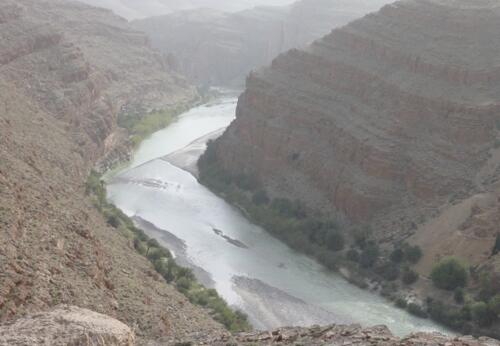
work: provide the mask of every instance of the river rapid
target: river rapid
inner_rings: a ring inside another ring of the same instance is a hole
[[[237,100],[233,94],[185,112],[175,123],[144,141],[134,155],[131,165],[110,179],[107,187],[109,200],[129,216],[149,235],[158,239],[161,244],[171,249],[180,264],[192,268],[200,281],[214,288],[232,305],[247,313],[252,324],[258,329],[266,329],[284,326],[307,326],[315,324],[344,323],[358,323],[365,327],[382,324],[387,325],[396,335],[404,335],[418,331],[447,331],[430,320],[417,318],[398,308],[377,295],[353,286],[337,274],[329,272],[313,260],[292,250],[246,219],[240,212],[200,184],[192,174],[177,166],[193,168],[193,163],[203,150],[206,139],[217,135],[234,120]]]

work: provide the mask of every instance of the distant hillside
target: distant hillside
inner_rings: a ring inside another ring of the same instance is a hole
[[[370,12],[377,10],[389,0],[301,0],[289,6],[275,7],[264,6],[235,13],[228,13],[214,10],[204,9],[177,12],[173,14],[136,21],[131,23],[137,28],[147,33],[151,39],[153,46],[168,54],[171,64],[198,84],[241,86],[248,73],[253,69],[267,64],[280,53],[295,47],[302,47],[330,32],[333,28],[341,26]]]
[[[202,8],[208,8],[230,12],[235,12],[261,5],[284,5],[292,3],[295,0],[77,0],[94,6],[101,7],[113,10],[117,14],[129,20],[161,15],[170,13],[181,10],[186,10]]]

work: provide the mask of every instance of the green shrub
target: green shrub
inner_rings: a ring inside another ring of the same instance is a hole
[[[360,265],[365,268],[369,268],[373,267],[376,263],[379,255],[379,249],[377,245],[375,243],[371,242],[371,243],[367,244],[363,250],[360,257]]]
[[[495,242],[492,252],[492,254],[493,256],[498,254],[500,251],[500,233],[498,233]]]
[[[473,320],[481,326],[486,327],[491,325],[497,319],[497,315],[493,312],[485,302],[475,302],[471,307],[471,311]]]
[[[454,291],[454,298],[455,302],[460,303],[458,304],[463,304],[464,302],[465,292],[463,288],[461,287],[457,287]]]
[[[461,262],[454,258],[446,258],[436,265],[432,271],[431,278],[435,286],[442,289],[449,290],[453,290],[459,287],[465,287],[467,283],[468,275],[467,269],[465,267]]]
[[[266,192],[262,190],[259,190],[253,194],[252,201],[254,204],[259,205],[264,205],[269,203],[270,201],[270,200]]]
[[[413,264],[414,264],[418,263],[422,256],[422,251],[419,246],[414,246],[407,245],[404,249],[404,256],[407,261]]]
[[[397,279],[398,279],[400,273],[399,268],[395,263],[391,262],[386,262],[376,268],[375,271],[380,275],[386,280],[389,281],[393,281]]]
[[[357,263],[360,261],[360,256],[359,252],[355,249],[353,249],[351,248],[346,254],[346,258],[350,261]]]
[[[409,268],[405,268],[404,272],[403,270],[402,280],[404,284],[409,285],[410,285],[418,281],[419,277],[418,273],[417,273],[413,270]]]
[[[344,237],[343,236],[340,232],[332,230],[327,233],[326,238],[326,244],[327,248],[333,251],[339,251],[343,250],[345,243]]]
[[[404,309],[407,307],[407,303],[406,299],[405,299],[401,297],[397,298],[395,303],[397,307]]]
[[[409,303],[407,306],[407,311],[412,314],[419,317],[423,318],[427,318],[428,316],[427,312],[419,305],[414,303]]]
[[[497,315],[500,315],[500,294],[497,294],[497,295],[490,299],[489,304],[488,304],[490,309]]]
[[[390,260],[395,263],[401,263],[404,259],[405,255],[402,249],[400,248],[395,248],[390,255]]]

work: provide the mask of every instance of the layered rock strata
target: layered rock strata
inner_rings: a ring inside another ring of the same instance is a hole
[[[414,232],[416,225],[436,213],[435,207],[450,199],[467,197],[485,186],[477,183],[476,175],[487,162],[498,135],[497,125],[500,112],[500,36],[493,33],[500,31],[500,6],[489,0],[475,1],[399,1],[333,32],[304,50],[292,50],[275,59],[270,67],[259,70],[248,77],[246,90],[239,100],[237,118],[217,144],[218,158],[229,172],[255,175],[261,180],[272,195],[304,200],[311,208],[335,213],[338,218],[357,224],[371,223],[383,239],[402,238]]]

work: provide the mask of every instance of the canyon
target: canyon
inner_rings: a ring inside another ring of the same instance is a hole
[[[195,162],[209,138],[216,138],[234,115],[234,98],[198,107],[211,116],[194,118],[175,136],[165,138],[133,157],[134,144],[129,130],[119,126],[120,120],[185,109],[202,100],[194,83],[238,85],[251,69],[271,62],[271,66],[249,73],[245,92],[239,98],[235,120],[219,139],[209,145],[222,169],[237,177],[255,176],[269,197],[303,201],[309,211],[334,217],[348,237],[355,228],[370,226],[385,252],[403,240],[421,247],[425,253],[415,268],[423,278],[412,289],[412,296],[451,299],[451,294],[433,289],[427,279],[436,261],[450,254],[467,260],[476,276],[488,273],[493,281],[500,280],[500,254],[493,252],[500,208],[499,84],[500,72],[500,7],[494,0],[404,0],[345,26],[348,22],[382,6],[386,1],[303,0],[286,7],[260,7],[237,12],[261,1],[234,2],[231,14],[214,10],[190,10],[131,24],[111,11],[68,0],[2,0],[0,7],[0,345],[215,345],[296,344],[319,345],[418,345],[497,346],[499,341],[487,338],[458,337],[429,332],[400,337],[408,330],[440,330],[430,321],[416,319],[369,292],[358,290],[308,257],[299,254],[245,219],[245,210],[234,208],[205,188],[192,175],[169,162],[185,163],[196,176]],[[234,299],[239,292],[277,326],[281,317],[298,324],[332,323],[340,316],[385,319],[405,327],[394,335],[384,326],[337,325],[292,327],[232,334],[216,318],[215,313],[182,292],[182,285],[167,279],[162,267],[147,259],[151,247],[147,232],[157,233],[159,242],[170,241],[179,246],[160,259],[164,265],[178,259],[182,264],[199,259],[212,265],[213,272],[194,267],[197,276]],[[105,182],[96,177],[104,202],[92,195],[88,180],[130,159],[133,168],[109,182],[109,200],[124,208],[120,220],[102,212],[103,203],[107,206]],[[136,19],[151,13],[139,13],[133,0],[105,1],[108,7]],[[219,244],[218,252],[190,249],[172,233],[205,245]],[[178,26],[179,42],[159,43],[170,30],[164,19]],[[140,241],[120,230],[128,212],[133,229],[146,238]],[[145,219],[157,210],[158,220],[178,226],[170,233]],[[150,0],[142,9],[167,9],[180,3]],[[473,328],[474,335],[496,335],[498,323],[490,329]],[[466,292],[471,298],[479,289],[474,279]],[[157,154],[170,145],[174,149],[167,158]],[[274,281],[274,286],[249,275],[254,274]],[[325,37],[300,50],[288,48],[301,47],[327,33]],[[206,42],[200,46],[189,38],[199,36]],[[169,210],[161,210],[167,199],[174,199]],[[188,8],[200,6],[195,0],[183,4]],[[217,7],[222,1],[199,2]],[[292,277],[296,282],[288,293],[288,281]],[[267,295],[264,305],[255,292]],[[333,305],[333,313],[318,307]],[[193,142],[189,136],[204,135]],[[199,257],[185,255],[197,250]]]
[[[133,21],[132,25],[148,34],[153,46],[167,55],[172,67],[186,76],[196,84],[241,87],[248,73],[253,69],[266,65],[280,53],[292,48],[302,47],[327,34],[332,30],[379,8],[389,2],[385,0],[302,0],[286,6],[261,6],[233,13],[212,8],[205,8],[175,12],[171,14]]]

